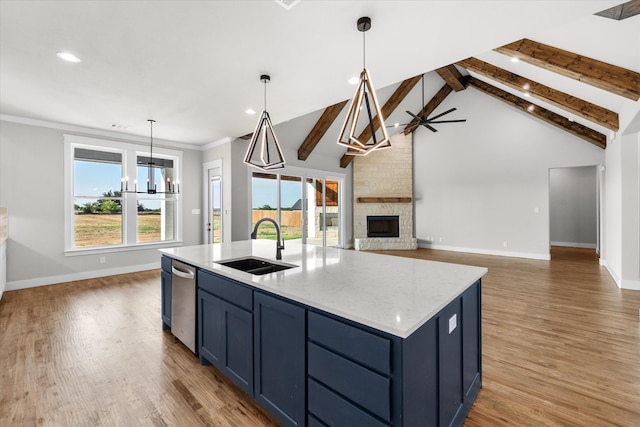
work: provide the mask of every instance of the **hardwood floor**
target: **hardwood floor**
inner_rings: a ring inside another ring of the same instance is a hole
[[[35,426],[147,425],[152,426],[271,426],[278,425],[241,392],[221,378],[213,368],[200,366],[196,357],[161,326],[159,270],[17,291],[5,292],[0,303],[0,425]],[[551,262],[426,250],[382,252],[390,254],[489,267],[489,272],[483,280],[483,386],[465,426],[611,426],[640,426],[640,291],[619,290],[591,250],[554,248]]]

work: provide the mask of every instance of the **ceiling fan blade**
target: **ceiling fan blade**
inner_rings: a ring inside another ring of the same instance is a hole
[[[432,117],[427,120],[429,122],[431,122],[433,120],[443,116],[452,112],[456,110],[456,108],[451,108],[451,109],[446,111],[442,113]]]
[[[413,117],[417,120],[422,121],[422,118],[418,116],[407,110],[406,113],[407,113]]]
[[[433,121],[429,121],[429,123],[447,123],[462,122],[466,122],[466,119],[460,119],[458,120],[451,120]]]
[[[426,123],[424,123],[423,126],[424,126],[433,132],[437,132],[437,129],[433,128],[433,127]]]

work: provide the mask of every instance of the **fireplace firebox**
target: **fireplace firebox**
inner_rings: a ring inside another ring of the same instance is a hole
[[[367,237],[399,237],[399,216],[367,216]]]

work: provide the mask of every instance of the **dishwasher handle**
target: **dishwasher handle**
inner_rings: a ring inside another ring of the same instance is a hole
[[[191,280],[193,280],[195,276],[195,271],[190,269],[188,269],[185,271],[178,269],[174,266],[172,266],[172,274],[175,274],[176,276]]]

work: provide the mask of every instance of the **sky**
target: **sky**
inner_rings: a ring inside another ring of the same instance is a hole
[[[266,204],[274,208],[277,208],[277,180],[273,179],[252,178],[252,205],[253,209],[264,206]],[[302,182],[286,181],[281,182],[281,202],[283,208],[290,208],[301,198],[302,188]]]
[[[86,199],[76,200],[76,204],[82,205],[88,202],[93,202],[109,191],[119,191],[121,187],[122,172],[122,168],[120,164],[98,162],[82,161],[76,160],[74,163],[74,195],[79,196],[95,196],[95,199]],[[160,203],[153,200],[143,200],[149,198],[159,198],[163,195],[153,195],[139,194],[137,198],[142,199],[141,203],[147,208],[152,209],[156,209],[160,208]],[[138,167],[138,190],[144,190],[146,187],[147,173],[147,167]],[[135,178],[129,177],[129,190],[133,191]],[[156,170],[156,182],[158,186],[162,178],[159,170]]]

